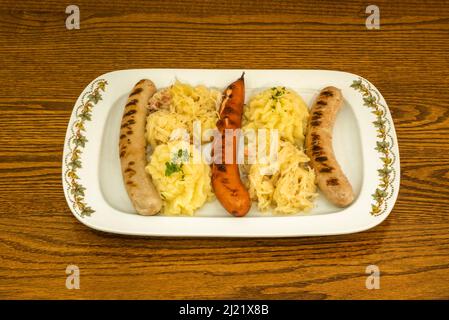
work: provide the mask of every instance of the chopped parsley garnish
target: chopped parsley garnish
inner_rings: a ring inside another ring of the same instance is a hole
[[[166,162],[165,165],[166,166],[165,171],[165,176],[171,176],[173,173],[180,172],[182,173],[182,181],[184,178],[184,173],[182,169],[183,165],[183,162],[185,162],[189,160],[190,155],[187,149],[178,149],[178,151],[173,154],[171,162]]]
[[[274,92],[272,92],[272,99],[276,100],[283,96],[285,94],[286,88],[284,87],[276,88],[278,87],[274,87],[270,89]]]
[[[172,154],[172,162],[177,163],[183,162],[187,162],[189,159],[190,155],[187,149],[178,149],[178,151]]]
[[[182,163],[180,164],[178,164],[170,162],[166,162],[165,165],[166,166],[165,171],[165,176],[171,176],[173,173],[182,171]]]
[[[187,149],[179,149],[177,152],[175,159],[175,160],[186,161],[189,159],[189,153]]]

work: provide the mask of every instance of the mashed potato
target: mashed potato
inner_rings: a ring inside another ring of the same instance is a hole
[[[316,197],[315,175],[313,170],[306,165],[309,159],[302,150],[300,150],[291,143],[287,141],[280,141],[277,161],[270,164],[254,164],[250,166],[248,177],[250,195],[253,199],[258,201],[258,208],[263,211],[273,206],[276,213],[295,213],[299,211],[307,211],[313,207],[313,201]]]
[[[153,149],[159,144],[163,144],[168,142],[171,134],[175,129],[186,129],[192,138],[193,130],[193,123],[196,119],[201,122],[202,141],[205,142],[207,138],[205,134],[207,129],[214,129],[218,119],[217,108],[221,101],[221,92],[201,85],[194,87],[177,81],[171,87],[164,89],[155,94],[150,103],[155,107],[151,109],[158,110],[149,114],[147,119],[146,132],[147,141]]]
[[[159,145],[154,150],[150,162],[146,167],[147,172],[152,176],[154,185],[160,194],[163,200],[163,213],[169,215],[178,215],[180,214],[193,215],[195,210],[203,206],[205,202],[212,199],[213,195],[211,185],[211,175],[210,166],[203,162],[196,164],[192,163],[194,157],[193,152],[198,152],[189,143],[178,141]]]
[[[280,138],[290,142],[301,148],[303,146],[305,137],[304,137],[309,115],[308,109],[305,103],[297,93],[284,87],[273,87],[273,88],[265,90],[251,98],[244,111],[243,125],[243,129],[277,129],[279,133]]]

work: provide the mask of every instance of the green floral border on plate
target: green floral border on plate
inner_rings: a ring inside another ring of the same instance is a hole
[[[354,80],[351,87],[358,91],[362,94],[364,105],[371,109],[371,112],[376,116],[376,120],[372,122],[376,129],[377,133],[376,150],[379,154],[383,165],[378,170],[379,183],[375,191],[372,195],[374,201],[371,205],[371,209],[370,213],[374,216],[378,216],[384,213],[387,209],[387,201],[394,193],[394,188],[393,183],[396,177],[396,172],[393,165],[397,159],[393,151],[394,140],[391,134],[391,129],[392,125],[387,115],[387,107],[381,103],[380,95],[367,80],[360,78],[358,80]]]
[[[85,146],[88,141],[85,135],[85,125],[87,121],[91,121],[92,109],[102,98],[102,92],[106,90],[107,81],[103,79],[99,79],[91,84],[90,89],[82,96],[81,103],[75,110],[75,119],[70,128],[70,136],[68,140],[68,145],[69,151],[64,160],[65,166],[64,178],[68,186],[67,191],[74,210],[81,217],[89,216],[96,211],[87,205],[84,198],[85,194],[85,187],[82,186],[79,181],[78,170],[82,168],[81,155]]]

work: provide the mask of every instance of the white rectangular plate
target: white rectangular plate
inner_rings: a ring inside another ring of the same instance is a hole
[[[284,237],[340,234],[357,232],[369,229],[381,223],[391,212],[399,191],[400,167],[398,146],[393,122],[387,105],[383,97],[371,83],[356,75],[343,72],[318,70],[215,70],[193,69],[137,69],[111,72],[99,77],[86,87],[77,100],[68,125],[64,148],[62,176],[65,195],[69,206],[76,218],[89,227],[106,232],[134,235],[161,236],[253,237]],[[345,100],[344,105],[337,117],[334,129],[333,146],[338,161],[354,188],[356,199],[352,205],[343,209],[333,206],[320,194],[317,200],[315,208],[306,214],[290,215],[275,215],[258,212],[255,202],[247,217],[237,218],[229,216],[217,201],[208,203],[192,217],[174,216],[141,216],[136,214],[127,195],[122,179],[118,151],[119,127],[126,99],[136,82],[144,78],[151,79],[158,88],[169,86],[176,79],[194,85],[202,84],[222,90],[241,75],[245,71],[246,100],[260,90],[279,85],[291,88],[298,92],[309,106],[318,92],[325,87],[331,85],[341,89]]]

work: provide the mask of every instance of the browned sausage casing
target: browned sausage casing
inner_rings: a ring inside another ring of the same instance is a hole
[[[225,164],[225,155],[227,146],[225,144],[225,129],[237,130],[241,128],[244,100],[244,79],[242,74],[242,77],[227,87],[223,95],[223,100],[219,112],[219,119],[217,123],[217,127],[221,135],[221,151],[214,142],[213,153],[221,152],[222,163],[216,164],[215,161],[212,165],[212,185],[217,198],[225,209],[234,216],[240,217],[246,215],[251,206],[251,200],[248,192],[241,180],[238,165],[236,160],[237,156],[236,152],[237,140],[236,135],[234,135],[232,146],[233,150],[233,164]]]
[[[148,99],[156,92],[156,87],[152,81],[144,79],[138,82],[134,87],[128,98],[123,114],[120,131],[119,150],[121,163],[122,173],[126,189],[136,211],[142,215],[153,215],[159,212],[162,206],[162,201],[160,196],[153,184],[149,175],[145,170],[146,162],[146,152],[145,129]]]
[[[312,107],[308,124],[308,131],[306,135],[306,152],[315,171],[318,186],[326,197],[326,198],[339,207],[345,207],[352,203],[354,199],[354,195],[352,187],[337,161],[335,157],[332,145],[332,135],[335,118],[343,103],[343,99],[340,89],[331,86],[323,89],[317,98]]]

